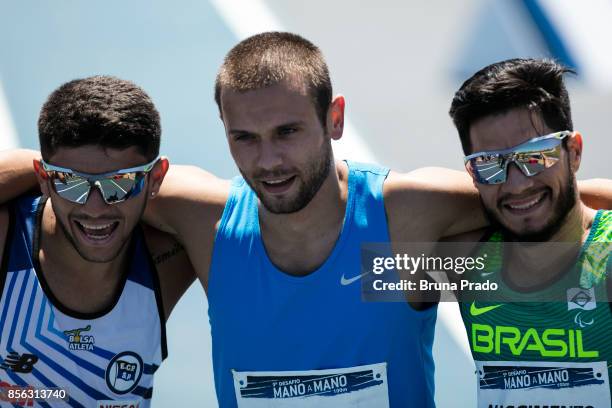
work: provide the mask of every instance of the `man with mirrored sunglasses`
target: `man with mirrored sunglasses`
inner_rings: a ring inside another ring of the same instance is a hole
[[[169,236],[147,226],[146,237],[138,223],[148,200],[157,194],[168,167],[168,160],[158,157],[161,131],[158,113],[147,94],[131,82],[101,76],[70,81],[54,91],[43,106],[38,123],[42,158],[33,162],[42,196],[23,196],[0,208],[0,393],[3,402],[31,406],[149,406],[152,394],[153,375],[167,355],[165,321],[179,298],[196,277],[181,246]]]
[[[145,183],[146,176],[153,168],[159,159],[157,158],[144,165],[102,174],[90,174],[82,173],[66,168],[52,165],[42,160],[34,165],[40,173],[40,165],[45,176],[52,180],[54,191],[61,197],[69,201],[81,204],[86,203],[92,188],[97,188],[106,204],[116,204],[124,201],[139,194],[142,190]]]
[[[612,211],[590,209],[579,199],[575,176],[582,159],[583,136],[573,129],[569,99],[563,77],[569,70],[551,60],[511,59],[487,66],[468,79],[455,94],[450,111],[464,148],[466,169],[472,177],[491,224],[490,228],[454,237],[454,241],[480,241],[472,256],[488,256],[485,269],[467,274],[470,281],[476,283],[494,282],[500,290],[481,298],[459,293],[460,308],[476,368],[479,407],[558,406],[611,407],[612,345],[612,282],[610,276],[612,265]]]

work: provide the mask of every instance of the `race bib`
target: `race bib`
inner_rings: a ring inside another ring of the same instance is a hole
[[[232,370],[237,403],[239,408],[278,408],[285,407],[289,408],[306,407],[331,408],[354,407],[376,407],[385,408],[389,407],[386,363],[368,365],[337,369],[297,371],[243,372]]]
[[[479,386],[478,391],[478,408],[515,408],[528,406],[553,407],[551,406],[606,408],[611,407],[610,386],[606,362],[573,363],[565,362],[520,362],[492,361],[486,362],[476,361],[477,374]]]

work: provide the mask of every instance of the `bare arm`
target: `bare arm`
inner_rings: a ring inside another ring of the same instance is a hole
[[[209,268],[217,225],[221,217],[229,191],[230,183],[194,166],[171,166],[165,178],[158,195],[155,199],[149,200],[144,216],[144,221],[155,228],[172,234],[185,248],[200,280],[205,290],[207,290]]]
[[[406,174],[391,173],[385,183],[383,191],[390,235],[394,253],[415,252],[411,255],[433,252],[436,242],[443,237],[481,228],[486,225],[477,191],[474,187],[472,180],[466,173],[442,168],[422,168]],[[406,293],[408,303],[416,310],[423,310],[433,306],[431,300],[439,297],[438,291],[426,292],[417,291]],[[422,272],[404,274],[401,278],[417,282],[432,279]],[[413,242],[418,244],[408,245],[402,245],[401,242]]]
[[[198,225],[203,218],[210,221],[219,219],[229,191],[229,181],[220,179],[208,172],[195,166],[172,165],[164,179],[158,195],[153,199],[149,201],[144,214],[144,219],[146,223],[160,230],[176,235],[191,236],[192,226]]]
[[[7,236],[9,224],[9,216],[7,208],[4,206],[0,206],[0,266],[3,265],[3,257],[8,256],[7,254],[4,254],[5,245],[9,238]],[[0,288],[2,287],[2,283],[0,280]],[[1,275],[0,279],[4,279]],[[0,273],[2,272],[0,269]],[[0,293],[1,296],[1,290]]]
[[[391,173],[386,181],[384,191],[386,209],[389,222],[389,228],[392,241],[399,242],[403,241],[434,242],[445,236],[455,235],[464,232],[482,228],[487,225],[476,190],[471,179],[467,173],[448,169],[431,167],[419,169],[406,174]]]
[[[594,209],[612,209],[612,180],[608,179],[596,178],[598,179],[590,179],[577,182],[581,200],[588,206]]]
[[[175,240],[171,235],[167,234],[148,226],[144,225],[143,228],[148,248],[154,265],[159,277],[163,308],[166,321],[169,317],[171,312],[179,300],[196,278],[196,274],[182,245]]]
[[[0,203],[5,203],[33,189],[38,188],[38,184],[32,166],[33,159],[40,159],[40,154],[35,151],[23,149],[18,149],[14,150],[0,151]]]
[[[406,174],[391,173],[385,185],[385,205],[390,223],[389,227],[392,241],[436,241],[440,238],[460,234],[485,227],[487,223],[475,188],[471,178],[467,173],[443,168],[430,167],[418,169]],[[612,209],[612,179],[590,179],[578,182],[581,199],[592,208]]]

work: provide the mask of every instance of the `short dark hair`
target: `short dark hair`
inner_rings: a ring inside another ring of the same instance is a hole
[[[252,36],[242,41],[230,50],[226,56],[216,77],[215,90],[215,100],[222,116],[221,105],[221,94],[222,88],[228,88],[239,92],[243,92],[272,86],[286,79],[296,79],[303,82],[312,97],[315,108],[323,126],[325,126],[327,118],[327,112],[332,100],[332,87],[327,65],[319,48],[307,40],[298,35],[285,32],[267,32]]]
[[[110,76],[94,76],[86,78],[73,80],[62,85],[51,94],[41,109],[38,124],[39,137],[42,156],[47,159],[55,153],[59,147],[78,147],[88,145],[98,145],[102,147],[121,149],[135,146],[149,160],[154,159],[159,153],[161,130],[159,114],[150,98],[142,89],[131,82]]]
[[[470,154],[472,149],[469,131],[472,124],[479,119],[491,115],[502,114],[512,109],[522,107],[538,112],[548,127],[554,131],[573,130],[569,98],[563,79],[564,74],[575,72],[552,60],[544,59],[510,59],[489,65],[476,73],[462,84],[459,90],[455,93],[449,113],[458,131],[465,154]]]

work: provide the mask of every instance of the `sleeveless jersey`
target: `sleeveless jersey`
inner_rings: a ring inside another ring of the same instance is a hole
[[[1,406],[68,407],[149,407],[152,394],[153,375],[166,355],[165,326],[158,279],[139,228],[135,229],[129,250],[130,268],[124,275],[112,306],[98,313],[85,314],[68,310],[52,294],[40,269],[38,258],[41,220],[45,199],[25,197],[12,204],[10,224],[0,272],[0,368]],[[48,397],[49,389],[63,389],[67,395],[57,392]],[[12,398],[15,390],[28,391],[19,398]]]
[[[258,214],[258,198],[241,177],[234,180],[215,241],[208,290],[216,392],[221,407],[335,407],[432,407],[434,390],[432,348],[436,307],[419,313],[405,303],[362,302],[360,252],[361,244],[367,242],[389,242],[382,188],[389,169],[349,162],[348,194],[342,231],[330,255],[319,268],[306,276],[298,277],[287,274],[278,269],[267,256],[261,236]]]
[[[502,279],[503,261],[501,245],[502,233],[496,232],[486,239],[489,259],[486,270],[473,275],[473,280],[482,282],[486,280],[497,283],[503,296],[515,299],[520,296],[527,300],[519,302],[461,302],[460,307],[472,354],[475,361],[478,387],[478,406],[487,408],[532,407],[611,407],[612,347],[612,312],[606,281],[612,267],[612,211],[598,211],[587,240],[583,245],[576,266],[548,288],[526,293],[515,292]],[[542,296],[557,290],[567,301],[541,301]]]

